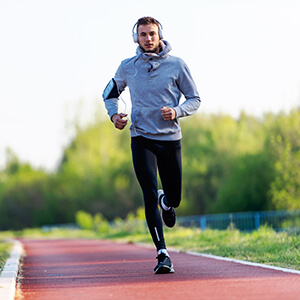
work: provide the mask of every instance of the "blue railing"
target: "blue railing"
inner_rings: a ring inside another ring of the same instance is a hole
[[[200,228],[204,230],[208,228],[213,229],[217,229],[222,230],[230,228],[234,228],[238,229],[242,231],[250,231],[257,230],[261,225],[266,225],[272,228],[277,231],[290,229],[291,230],[300,229],[300,210],[294,210],[292,211],[272,211],[250,212],[232,213],[222,214],[200,215],[194,216],[178,217],[178,225],[186,227],[196,227]]]
[[[177,217],[177,225],[185,227],[194,227],[202,229],[200,230],[211,229],[226,230],[226,229],[234,228],[243,231],[251,231],[256,230],[265,225],[272,228],[277,231],[285,230],[294,233],[300,233],[300,210],[294,210],[292,211],[272,211],[250,212],[216,214],[185,216]],[[51,231],[55,229],[77,229],[80,227],[75,224],[57,224],[55,225],[44,225],[42,228],[43,231]],[[136,223],[140,225],[141,221],[146,227],[146,222],[143,220],[133,220],[131,221],[123,221],[126,223]],[[132,227],[137,228],[136,224]],[[110,223],[113,227],[113,222]]]

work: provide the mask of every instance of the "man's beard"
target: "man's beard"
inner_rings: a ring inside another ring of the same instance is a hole
[[[154,48],[156,49],[151,50],[147,50],[147,51],[140,45],[141,50],[145,53],[156,53],[159,47]]]

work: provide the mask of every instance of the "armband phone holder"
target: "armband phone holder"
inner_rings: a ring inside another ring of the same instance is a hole
[[[107,85],[103,92],[102,98],[105,100],[113,98],[118,98],[120,95],[120,93],[117,86],[116,81],[112,78]]]

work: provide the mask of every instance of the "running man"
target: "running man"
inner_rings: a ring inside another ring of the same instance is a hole
[[[143,17],[136,22],[132,30],[134,42],[139,43],[134,57],[122,61],[114,77],[108,84],[103,93],[103,97],[108,114],[115,127],[120,130],[124,129],[128,122],[127,115],[118,111],[118,102],[120,94],[124,91],[125,87],[129,87],[132,106],[130,131],[131,135],[131,145],[133,164],[137,178],[143,193],[146,219],[148,227],[157,251],[157,264],[154,270],[155,274],[168,273],[173,273],[174,269],[165,244],[163,229],[163,223],[168,227],[173,227],[176,222],[175,208],[179,207],[181,200],[182,179],[181,140],[182,136],[179,122],[179,118],[194,114],[200,106],[201,101],[197,89],[187,65],[182,59],[170,55],[171,48],[170,43],[163,39],[162,26],[157,20],[151,17]],[[163,190],[157,190],[157,170],[158,170]],[[180,103],[180,99],[183,94],[186,100]]]

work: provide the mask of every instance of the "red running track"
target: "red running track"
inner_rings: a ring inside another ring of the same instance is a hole
[[[46,300],[67,299],[144,299],[183,299],[187,300],[194,299],[273,299],[300,299],[300,275],[264,268],[245,265],[227,261],[223,261],[182,253],[170,252],[175,270],[175,274],[168,274],[154,275],[153,270],[156,263],[154,249],[131,244],[120,244],[109,241],[95,240],[22,240],[26,253],[20,274],[17,295],[17,299],[31,300],[40,299]]]

